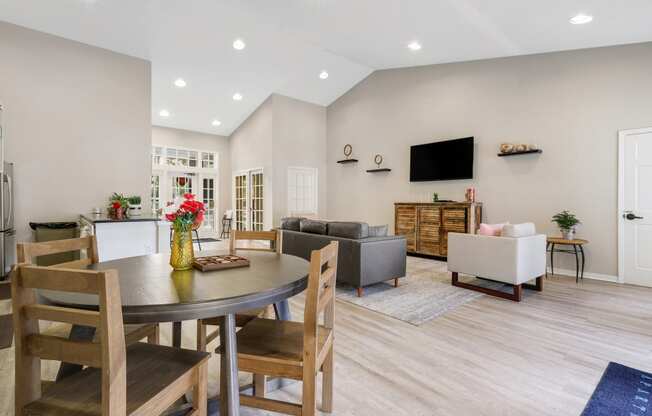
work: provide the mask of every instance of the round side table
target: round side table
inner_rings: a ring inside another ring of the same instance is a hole
[[[585,262],[585,254],[583,248],[584,245],[589,243],[589,240],[579,239],[574,239],[570,240],[559,237],[549,237],[547,239],[547,246],[546,250],[550,253],[550,262],[551,274],[554,274],[554,253],[567,253],[575,255],[576,263],[576,282],[583,278]],[[568,246],[572,246],[572,249],[555,249],[556,245]],[[581,264],[580,261],[580,256],[581,258]]]

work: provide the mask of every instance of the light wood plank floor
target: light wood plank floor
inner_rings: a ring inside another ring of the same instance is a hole
[[[545,291],[541,294],[527,291],[521,304],[484,296],[419,327],[339,300],[336,305],[335,415],[520,415],[576,416],[580,413],[609,361],[613,361],[652,372],[652,289],[585,280],[578,285],[568,277],[552,277],[546,281]],[[13,414],[13,350],[0,351],[0,415]],[[300,398],[300,383],[273,393],[275,398],[296,399]],[[184,326],[183,346],[194,347],[194,323]],[[212,357],[210,365],[210,390],[217,391],[217,360]],[[303,297],[297,296],[291,303],[294,317],[301,318]],[[44,368],[44,376],[51,379],[57,366],[49,365]],[[170,325],[163,325],[163,342],[170,340]],[[242,408],[242,415],[259,415],[268,413]]]

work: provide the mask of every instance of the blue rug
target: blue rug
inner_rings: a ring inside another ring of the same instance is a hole
[[[581,416],[652,416],[652,374],[647,373],[612,362],[608,366],[592,396],[584,410]]]

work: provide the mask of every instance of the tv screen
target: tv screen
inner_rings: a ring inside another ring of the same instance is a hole
[[[410,175],[410,182],[464,179],[473,179],[473,167],[474,137],[443,141],[420,145],[411,146]]]

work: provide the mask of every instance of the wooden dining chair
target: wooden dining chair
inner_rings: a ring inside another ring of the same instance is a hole
[[[33,243],[21,243],[17,244],[17,255],[18,263],[36,264],[38,257],[46,255],[65,253],[84,250],[87,257],[77,260],[49,266],[51,267],[81,269],[85,269],[90,265],[98,262],[99,258],[96,239],[94,235],[85,237],[70,239]],[[132,324],[130,325],[125,325],[125,336],[127,345],[130,345],[147,337],[148,343],[159,344],[159,324]]]
[[[240,395],[241,404],[256,408],[299,416],[313,416],[316,411],[316,379],[319,372],[323,372],[322,389],[322,411],[328,413],[332,412],[333,393],[333,369],[334,305],[337,263],[338,243],[334,241],[320,250],[312,251],[308,284],[305,301],[304,322],[298,322],[256,318],[245,325],[237,334],[238,363],[239,371],[248,372],[255,374],[296,379],[303,382],[302,404],[289,403],[265,398],[265,378],[255,378],[254,396]],[[323,325],[318,323],[323,312]]]
[[[11,347],[13,340],[13,319],[11,313],[3,313],[0,317],[0,349],[5,349]],[[9,281],[0,281],[0,302],[11,301],[11,286]]]
[[[209,354],[200,352],[144,343],[136,343],[126,347],[125,341],[118,273],[114,270],[98,271],[34,266],[20,263],[11,273],[15,336],[15,414],[20,416],[35,415],[87,416],[92,415],[112,416],[117,415],[159,415],[181,398],[189,388],[193,390],[193,416],[205,416],[207,411],[207,365]],[[46,305],[38,302],[36,289],[57,291],[98,296],[99,311]],[[99,342],[85,342],[41,334],[39,330],[39,321],[51,321],[95,327],[100,334]],[[43,393],[41,389],[41,363],[43,359],[74,363],[87,367],[52,384]]]
[[[281,233],[275,230],[269,231],[243,231],[233,230],[230,235],[229,246],[229,253],[235,254],[239,251],[263,251],[280,253],[281,247]],[[197,351],[206,351],[207,345],[219,336],[219,328],[213,332],[208,332],[207,326],[219,326],[220,317],[202,319],[197,321]],[[266,307],[243,312],[236,315],[236,327],[241,327],[256,317],[261,316],[270,316],[273,310],[271,306]],[[269,242],[269,247],[257,247],[253,246],[241,247],[237,247],[237,241],[262,241]]]

